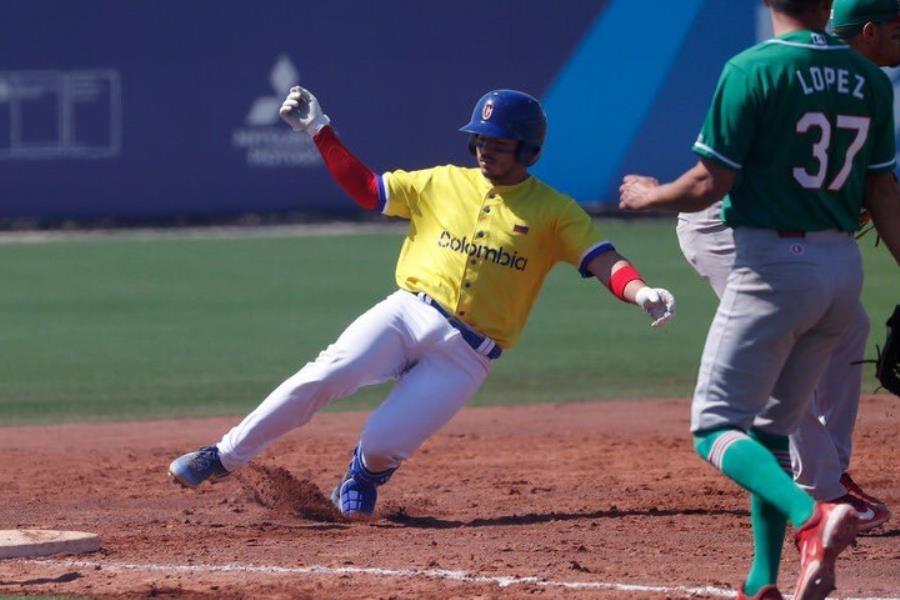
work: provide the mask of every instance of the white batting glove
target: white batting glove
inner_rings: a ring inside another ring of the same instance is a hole
[[[635,297],[635,303],[643,309],[654,320],[651,324],[652,327],[662,327],[674,317],[675,313],[675,300],[672,294],[666,290],[661,288],[642,287],[637,293]]]
[[[293,86],[279,111],[280,116],[295,132],[304,132],[313,137],[324,127],[330,123],[329,117],[324,114],[318,101],[311,92],[299,86]]]

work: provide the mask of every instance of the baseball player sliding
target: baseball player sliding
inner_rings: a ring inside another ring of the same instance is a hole
[[[883,502],[864,492],[849,475],[853,433],[859,404],[862,369],[859,363],[863,358],[870,324],[862,304],[857,304],[845,334],[832,353],[825,371],[819,380],[812,399],[795,432],[790,437],[792,468],[796,482],[817,500],[850,503],[860,515],[860,530],[872,529],[886,522],[892,515]],[[879,66],[894,67],[900,65],[900,5],[896,0],[835,0],[832,13],[832,26],[836,34],[858,52]],[[702,277],[708,281],[716,294],[721,299],[735,255],[733,231],[721,219],[722,202],[717,202],[704,211],[679,214],[677,229],[679,243],[686,258]]]
[[[691,212],[701,210],[724,198],[721,218],[733,231],[734,255],[705,344],[692,405],[692,432],[697,453],[749,492],[755,557],[737,598],[752,600],[780,600],[777,579],[787,521],[796,528],[795,540],[800,553],[800,570],[794,594],[795,600],[821,600],[834,588],[836,556],[854,540],[858,526],[857,513],[850,504],[815,502],[783,469],[789,446],[788,435],[796,431],[819,378],[858,310],[862,276],[860,256],[853,236],[864,204],[894,257],[900,262],[900,194],[892,174],[895,152],[891,81],[873,64],[824,31],[832,4],[830,0],[767,0],[776,37],[734,56],[724,67],[702,130],[692,149],[700,156],[698,164],[673,182],[662,185],[650,177],[630,175],[621,184],[620,207],[635,210],[661,208]]]
[[[304,424],[329,401],[351,394],[360,387],[396,379],[396,385],[367,421],[343,479],[334,490],[331,500],[347,519],[366,519],[374,514],[378,489],[419,446],[453,417],[481,386],[496,359],[516,343],[547,273],[560,261],[573,265],[583,277],[596,276],[618,299],[641,306],[651,317],[653,326],[662,326],[674,316],[674,299],[667,290],[646,286],[637,270],[603,238],[579,204],[530,175],[527,168],[539,159],[547,120],[537,99],[514,90],[495,90],[481,97],[462,131],[469,134],[469,150],[477,157],[478,169],[448,165],[412,172],[398,170],[379,175],[372,172],[341,143],[313,93],[295,86],[281,108],[280,115],[296,131],[312,137],[335,180],[360,207],[410,221],[396,269],[397,290],[354,321],[333,344],[275,389],[258,407],[214,445],[184,455],[172,462],[168,471],[177,482],[190,487],[224,477],[259,454],[278,437]]]

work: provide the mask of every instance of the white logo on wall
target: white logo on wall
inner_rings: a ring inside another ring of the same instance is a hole
[[[309,136],[294,133],[288,126],[282,123],[278,114],[279,109],[290,88],[299,81],[299,73],[290,59],[285,55],[281,55],[276,61],[270,72],[269,79],[273,94],[259,97],[253,101],[245,118],[245,126],[232,131],[232,143],[235,148],[244,150],[247,164],[251,166],[264,168],[306,166],[317,166],[321,164],[320,154]]]
[[[122,131],[122,90],[120,73],[115,69],[68,71],[12,71],[0,72],[0,160],[67,159],[90,159],[113,158],[121,153]]]

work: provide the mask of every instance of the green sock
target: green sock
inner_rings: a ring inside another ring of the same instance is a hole
[[[775,506],[756,494],[751,494],[751,517],[754,546],[753,562],[744,584],[744,593],[753,596],[764,586],[777,583],[780,561],[786,529],[787,519]],[[777,456],[781,456],[789,463],[789,443],[786,437],[769,435],[752,429],[749,435],[762,444]]]
[[[812,516],[814,509],[814,502],[811,497],[798,487],[782,468],[771,451],[742,431],[733,429],[722,429],[703,433],[694,436],[695,447],[698,453],[742,487],[774,506],[778,511],[789,519],[795,528],[799,528]],[[777,436],[766,436],[768,444],[771,438],[777,438]],[[786,444],[787,438],[781,438]]]
[[[744,592],[751,596],[755,594],[764,586],[777,583],[778,574],[787,521],[786,517],[772,504],[767,502],[756,494],[751,494],[751,519],[753,534],[754,550],[753,561],[744,585]]]

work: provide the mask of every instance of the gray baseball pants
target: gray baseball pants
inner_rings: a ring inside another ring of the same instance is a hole
[[[852,436],[858,409],[862,367],[850,364],[863,356],[870,326],[868,318],[857,298],[851,314],[846,317],[849,325],[833,349],[805,410],[800,414],[796,429],[790,434],[791,460],[796,482],[818,500],[830,500],[844,495],[846,491],[839,478],[849,467],[852,445]],[[735,261],[734,232],[718,219],[718,204],[702,213],[680,215],[677,228],[679,243],[686,258],[699,274],[707,280],[717,295],[722,299]],[[795,255],[800,260],[797,265],[807,258],[805,251],[812,238],[779,238],[774,234],[759,233],[754,245],[775,242],[776,246],[790,250],[796,243],[805,254]],[[850,237],[838,234],[838,242]],[[862,273],[858,265],[852,272]],[[822,240],[816,240],[813,244],[820,245]],[[835,270],[836,265],[825,266]]]

